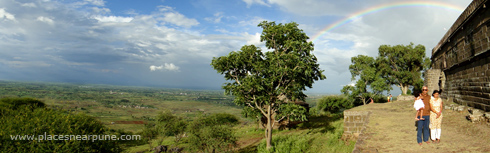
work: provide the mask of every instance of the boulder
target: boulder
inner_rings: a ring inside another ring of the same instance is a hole
[[[461,112],[463,112],[465,107],[466,106],[457,106],[459,107],[455,107],[457,108],[456,111]]]
[[[184,148],[174,147],[176,148],[173,148],[168,151],[173,152],[179,153],[182,152]]]
[[[161,146],[158,146],[151,150],[155,151],[153,152],[155,153],[159,153],[166,152],[168,148],[168,147],[164,145],[159,145]]]
[[[467,119],[471,121],[472,123],[476,123],[481,121],[481,116],[471,115],[471,114],[467,116]]]
[[[476,109],[472,109],[471,112],[472,113],[468,115],[467,118],[468,119],[473,123],[478,123],[476,122],[484,121],[484,115],[480,110]]]
[[[450,110],[454,109],[450,106],[446,106],[448,105],[444,106],[444,109],[446,110]]]

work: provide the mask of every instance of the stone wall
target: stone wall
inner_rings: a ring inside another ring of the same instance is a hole
[[[430,91],[440,89],[443,91],[442,98],[455,102],[459,104],[476,108],[486,111],[490,111],[490,28],[490,11],[488,7],[490,4],[487,0],[474,0],[466,9],[456,21],[433,50],[432,53],[432,69],[426,73],[425,83],[429,88]]]
[[[398,97],[397,95],[396,101],[401,101],[414,100],[414,96],[412,95],[399,95]]]
[[[345,112],[344,110],[344,137],[353,137],[357,138],[362,132],[365,128],[368,123],[369,116],[370,112],[368,111],[350,111],[346,110]]]
[[[440,90],[441,74],[441,70],[439,69],[430,69],[425,72],[425,74],[424,85],[428,87],[429,92],[427,93],[431,94],[435,90]],[[419,92],[421,92],[420,90]]]

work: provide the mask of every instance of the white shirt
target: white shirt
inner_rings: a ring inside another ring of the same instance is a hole
[[[423,102],[420,98],[418,101],[417,99],[414,103],[414,107],[417,111],[418,110],[425,107],[424,103]]]

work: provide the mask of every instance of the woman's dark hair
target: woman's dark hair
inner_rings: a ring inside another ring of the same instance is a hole
[[[414,97],[419,97],[420,96],[420,92],[418,91],[414,91],[413,93]]]
[[[432,94],[432,96],[436,93],[440,94],[440,91],[436,90],[434,90]]]

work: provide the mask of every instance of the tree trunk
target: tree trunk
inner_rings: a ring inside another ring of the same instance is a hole
[[[271,107],[269,104],[267,111],[267,120],[266,137],[266,145],[267,143],[266,147],[268,151],[272,146],[271,144],[272,136],[272,127],[271,118],[272,120],[271,111]]]
[[[363,103],[363,105],[367,105],[366,104],[365,98],[361,98],[361,99]]]
[[[402,94],[405,95],[407,94],[408,89],[408,85],[404,85],[400,86],[400,87],[402,91]]]

